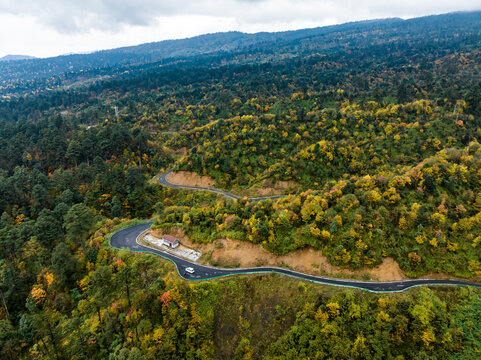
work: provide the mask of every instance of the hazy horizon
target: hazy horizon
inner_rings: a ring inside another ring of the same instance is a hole
[[[450,1],[431,1],[397,0],[387,4],[379,0],[365,0],[360,4],[352,0],[297,0],[228,0],[221,2],[216,0],[182,1],[172,2],[168,1],[140,0],[133,4],[128,1],[120,0],[114,3],[110,0],[101,0],[80,5],[75,0],[47,0],[42,4],[29,0],[0,0],[0,28],[1,40],[0,57],[7,55],[28,55],[42,58],[75,53],[86,53],[145,43],[186,38],[206,34],[231,31],[240,31],[246,33],[287,31],[341,24],[348,22],[398,17],[405,19],[452,12],[481,10],[481,3],[472,0]]]

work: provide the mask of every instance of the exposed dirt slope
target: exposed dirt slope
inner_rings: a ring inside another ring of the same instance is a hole
[[[284,193],[284,190],[291,188],[296,189],[300,186],[296,181],[277,181],[273,182],[267,179],[262,182],[262,186],[256,189],[258,193],[262,196],[269,196],[280,195]]]
[[[210,188],[214,187],[215,183],[214,179],[208,176],[202,176],[194,172],[180,171],[176,171],[178,172],[173,172],[169,174],[166,178],[168,181],[174,184],[186,186],[194,186]]]
[[[350,277],[363,276],[368,276],[374,280],[385,281],[392,281],[405,279],[406,277],[395,260],[391,258],[385,258],[381,264],[374,268],[364,268],[354,271],[331,265],[326,256],[323,255],[321,251],[309,248],[292,252],[283,256],[277,256],[271,253],[262,246],[242,241],[229,239],[222,239],[218,240],[214,243],[204,244],[193,243],[184,233],[182,229],[177,229],[170,235],[175,235],[183,245],[202,251],[203,255],[211,253],[211,262],[217,263],[221,266],[232,266],[237,265],[241,267],[251,267],[271,265],[272,266],[279,266],[286,265],[291,269],[305,273],[318,275],[322,274],[336,276],[346,276]],[[162,233],[155,229],[152,233],[156,236],[161,237]],[[204,261],[199,262],[209,265],[211,263]]]

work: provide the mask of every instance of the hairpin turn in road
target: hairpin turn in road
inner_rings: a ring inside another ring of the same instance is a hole
[[[222,195],[234,200],[241,199],[242,197],[233,194],[214,188],[207,188],[205,187],[191,186],[174,184],[168,181],[167,176],[173,171],[171,170],[159,176],[159,183],[165,186],[183,189],[208,191]],[[274,200],[281,198],[286,196],[284,195],[278,195],[274,196],[256,197],[251,198],[247,198],[247,200],[252,201],[260,201],[270,199]]]

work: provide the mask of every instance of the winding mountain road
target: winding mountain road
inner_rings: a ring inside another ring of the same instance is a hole
[[[230,269],[210,267],[193,263],[165,252],[139,244],[138,239],[141,234],[150,228],[152,221],[148,221],[125,228],[116,232],[111,236],[109,241],[111,246],[117,249],[126,249],[137,252],[145,252],[158,255],[173,262],[177,269],[180,276],[187,280],[204,280],[239,274],[278,273],[318,283],[329,285],[357,288],[375,292],[399,292],[415,286],[437,285],[442,286],[448,285],[453,286],[469,286],[481,288],[481,283],[477,283],[458,280],[444,280],[424,279],[408,280],[388,282],[379,282],[348,280],[331,278],[306,274],[283,268],[273,267],[237,268]],[[188,266],[195,269],[195,274],[188,274],[185,270]]]
[[[159,183],[166,186],[184,189],[194,190],[198,190],[207,191],[215,193],[220,194],[234,200],[243,198],[241,197],[215,188],[211,188],[192,186],[174,184],[168,181],[167,176],[173,171],[171,170],[166,173],[161,175],[159,178]],[[284,195],[277,195],[279,196],[274,196],[258,197],[248,198],[249,201],[260,201],[270,199],[275,200],[286,196]]]

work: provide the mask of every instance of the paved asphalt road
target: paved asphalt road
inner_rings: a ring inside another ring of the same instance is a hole
[[[426,279],[410,280],[387,282],[378,282],[360,281],[337,279],[305,274],[282,268],[272,267],[241,268],[227,269],[209,267],[190,262],[165,252],[138,244],[136,240],[141,233],[150,228],[152,222],[146,222],[120,230],[112,235],[110,239],[110,245],[115,248],[119,249],[124,248],[134,251],[141,252],[148,252],[156,254],[172,261],[176,266],[180,275],[185,279],[190,280],[205,280],[225,276],[239,274],[266,273],[277,273],[295,277],[302,279],[324,284],[357,288],[378,292],[391,292],[402,291],[414,286],[431,285],[447,285],[470,286],[481,288],[481,284],[457,280],[440,280]],[[185,267],[194,267],[195,273],[191,275],[185,272]]]
[[[186,186],[174,184],[169,182],[166,178],[172,171],[172,170],[160,176],[159,179],[160,184],[167,186],[185,189],[198,190],[202,190],[220,194],[225,196],[231,199],[238,199],[243,198],[232,194],[231,194],[215,188],[211,188],[191,186]],[[278,196],[272,196],[262,197],[248,198],[249,201],[260,201],[268,199],[272,199],[273,200],[285,197],[283,194]]]

